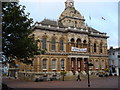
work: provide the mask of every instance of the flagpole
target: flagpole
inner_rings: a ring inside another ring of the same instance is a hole
[[[90,25],[90,30],[92,29],[91,26],[92,28],[91,21],[91,15],[89,15]]]
[[[102,27],[101,30],[103,29],[103,21],[107,20],[105,18],[101,16],[100,19],[100,27]]]

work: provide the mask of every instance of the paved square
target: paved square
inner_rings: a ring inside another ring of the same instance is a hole
[[[3,83],[7,84],[8,87],[15,88],[88,88],[87,81],[87,79],[83,79],[82,81],[77,81],[69,80],[65,81],[67,80],[63,81],[51,81],[37,82],[27,81],[17,80],[13,79],[3,78]],[[91,86],[90,88],[118,88],[118,78],[117,76],[115,77],[107,77],[92,79],[90,80]]]

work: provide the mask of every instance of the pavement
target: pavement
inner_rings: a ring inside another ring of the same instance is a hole
[[[5,78],[3,76],[2,80],[2,84],[3,83],[9,87],[12,88],[118,88],[118,77],[116,76],[110,76],[110,77],[94,78],[90,79],[90,87],[88,87],[88,81],[87,79],[83,79],[82,81],[69,80],[61,81],[50,81],[38,82],[28,81],[20,80]]]

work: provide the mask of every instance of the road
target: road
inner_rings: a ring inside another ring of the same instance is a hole
[[[70,81],[47,81],[41,82],[25,81],[12,79],[4,78],[3,77],[2,82],[8,86],[8,87],[15,88],[88,88],[87,81],[87,79],[85,79],[81,81],[72,81],[74,80]],[[93,79],[90,80],[91,87],[89,87],[90,88],[118,88],[118,78],[117,76],[114,76],[110,77],[105,77]]]

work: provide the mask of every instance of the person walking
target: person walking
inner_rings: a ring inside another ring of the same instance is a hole
[[[80,76],[78,73],[77,80],[76,81],[78,81],[78,80],[81,81]]]

